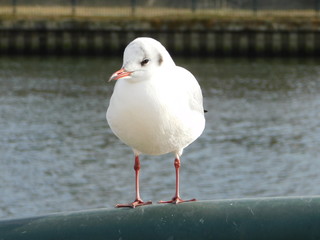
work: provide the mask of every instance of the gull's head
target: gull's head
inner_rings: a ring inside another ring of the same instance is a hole
[[[134,81],[144,81],[150,79],[151,76],[165,67],[171,66],[175,66],[175,64],[167,51],[163,45],[158,41],[154,39],[145,37],[141,37],[132,41],[125,49],[123,59],[123,65],[121,69],[116,72],[110,77],[109,81],[114,80],[122,79],[126,79]]]

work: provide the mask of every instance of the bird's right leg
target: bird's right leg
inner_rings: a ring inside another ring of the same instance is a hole
[[[179,156],[176,156],[175,161],[174,159],[174,163],[176,174],[176,189],[174,197],[171,200],[167,201],[159,201],[159,203],[171,203],[176,204],[184,202],[196,201],[196,199],[186,200],[181,199],[179,191],[180,181],[180,176],[179,172],[181,164]]]
[[[130,207],[134,208],[138,206],[153,204],[152,203],[151,201],[145,202],[144,203],[140,196],[139,182],[140,164],[139,155],[135,155],[135,165],[134,163],[135,177],[136,193],[136,197],[134,201],[134,202],[127,204],[117,204],[116,206],[117,208],[124,207]]]

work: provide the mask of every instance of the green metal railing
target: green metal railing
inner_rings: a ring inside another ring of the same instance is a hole
[[[69,213],[61,213],[38,217],[19,219],[9,219],[0,221],[0,239],[3,240],[66,239],[70,240],[75,239],[79,240],[86,239],[94,240],[99,239],[185,239],[207,239],[230,239],[234,240],[241,239],[251,240],[256,239],[262,240],[266,239],[271,240],[283,239],[298,240],[320,239],[320,197],[269,198],[226,200],[204,201],[184,203],[178,205],[168,204],[162,205],[158,204],[130,209],[126,208],[118,209],[102,209]]]

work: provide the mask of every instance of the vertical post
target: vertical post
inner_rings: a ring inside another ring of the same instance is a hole
[[[315,11],[316,17],[319,17],[320,4],[320,0],[315,0]]]
[[[134,16],[135,16],[136,12],[136,0],[131,0],[131,15]]]
[[[17,0],[12,0],[12,14],[15,16],[17,13]]]
[[[196,11],[197,5],[197,0],[191,0],[191,9],[193,13]]]
[[[77,0],[71,0],[72,14],[72,16],[75,16],[76,14],[76,12]]]
[[[252,0],[252,8],[254,15],[257,15],[257,1],[259,0]]]

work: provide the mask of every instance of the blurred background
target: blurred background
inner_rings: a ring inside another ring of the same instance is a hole
[[[66,15],[71,14],[75,15],[106,16],[114,15],[114,16],[135,14],[143,16],[148,15],[163,15],[185,13],[191,10],[193,12],[199,11],[203,12],[219,12],[225,14],[225,12],[234,12],[234,14],[256,12],[274,13],[273,11],[285,13],[291,13],[310,14],[313,10],[317,13],[320,9],[320,1],[318,0],[266,0],[162,0],[100,0],[54,0],[48,1],[32,0],[1,0],[1,14],[13,14],[58,15]],[[148,9],[148,12],[144,12],[143,9]]]
[[[132,151],[113,135],[105,119],[105,114],[114,85],[106,82],[110,75],[121,67],[124,47],[137,36],[149,36],[160,40],[170,52],[175,62],[191,71],[199,81],[203,91],[206,114],[206,129],[200,138],[186,149],[182,158],[181,181],[181,194],[184,199],[195,198],[199,200],[238,198],[311,195],[319,195],[320,141],[320,22],[318,17],[319,1],[208,0],[134,1],[51,1],[14,0],[0,2],[0,218],[31,216],[55,212],[81,210],[106,207],[111,208],[117,203],[125,203],[134,200],[134,159]],[[175,179],[172,154],[161,156],[141,156],[141,193],[143,200],[169,200],[174,192]]]

